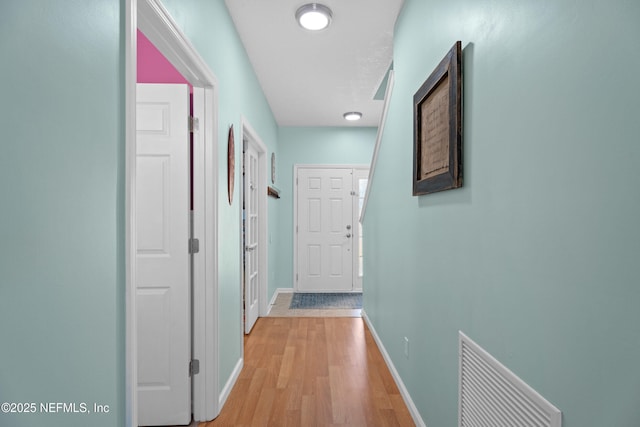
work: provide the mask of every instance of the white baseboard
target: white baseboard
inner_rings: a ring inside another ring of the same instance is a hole
[[[244,363],[244,359],[240,358],[237,363],[232,373],[221,392],[219,398],[219,407],[221,411],[234,386],[242,370]]]
[[[272,306],[274,305],[277,298],[280,293],[294,293],[294,289],[292,288],[277,288],[274,294],[269,303],[269,304],[266,317],[267,316],[269,316]]]
[[[426,427],[426,424],[419,413],[391,359],[375,330],[363,308],[361,315],[370,331],[392,375],[407,407],[417,427]]]

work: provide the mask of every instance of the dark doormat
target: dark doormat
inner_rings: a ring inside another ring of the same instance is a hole
[[[289,309],[362,309],[362,293],[295,293],[294,292]]]

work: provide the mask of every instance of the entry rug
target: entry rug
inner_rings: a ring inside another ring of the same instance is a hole
[[[362,293],[295,293],[294,292],[289,309],[362,309]]]

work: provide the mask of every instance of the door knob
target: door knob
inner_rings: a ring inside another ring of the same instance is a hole
[[[347,233],[346,236],[348,238],[352,237],[351,236],[351,233]]]
[[[348,230],[352,229],[351,228],[351,225],[347,225],[346,228]]]

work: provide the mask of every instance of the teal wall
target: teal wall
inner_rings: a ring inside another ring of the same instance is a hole
[[[269,280],[268,298],[272,298],[277,288],[293,288],[293,214],[294,210],[293,199],[294,165],[301,164],[331,164],[370,165],[377,133],[377,128],[365,127],[280,127],[278,135],[278,143],[280,154],[277,159],[277,172],[276,185],[281,191],[281,198],[276,201],[279,205],[279,213],[275,227],[278,234],[277,245],[270,245],[270,253],[275,256],[273,273],[274,277]],[[270,228],[270,234],[274,236],[274,231]]]
[[[464,331],[564,412],[564,426],[640,425],[639,393],[640,317],[639,303],[640,203],[635,186],[639,181],[640,89],[635,78],[640,70],[640,5],[635,1],[547,0],[537,2],[408,0],[397,25],[394,61],[396,84],[365,221],[365,309],[423,417],[431,427],[457,424],[457,330]],[[0,414],[0,425],[122,426],[124,403],[124,71],[123,0],[2,2],[0,17],[0,126],[3,132],[0,161],[0,361],[0,402],[93,402],[110,406],[109,414]],[[369,163],[376,129],[277,128],[222,1],[164,0],[165,5],[219,79],[220,237],[220,382],[224,385],[241,354],[239,203],[238,184],[232,207],[226,202],[226,132],[232,123],[238,135],[243,114],[278,160],[278,180],[283,199],[270,199],[270,298],[276,287],[292,287],[293,164],[300,163]],[[411,196],[412,95],[457,38],[464,42],[465,80],[465,188],[417,198]],[[402,337],[411,339],[409,359],[402,355]]]
[[[464,332],[564,412],[563,427],[613,426],[632,427],[640,425],[640,370],[636,367],[640,356],[640,226],[640,200],[638,196],[640,147],[640,84],[640,5],[637,1],[553,0],[533,1],[407,0],[397,24],[394,48],[395,86],[364,223],[365,245],[365,309],[427,426],[457,426],[458,329]],[[412,96],[457,39],[464,43],[464,188],[420,197],[411,196],[412,146]],[[403,356],[403,336],[410,338],[410,357]]]
[[[124,424],[124,293],[125,289],[124,224],[124,67],[121,34],[123,9],[117,0],[71,1],[30,0],[26,1],[3,1],[0,7],[0,145],[0,390],[0,402],[76,403],[76,409],[81,410],[80,403],[109,405],[109,414],[88,414],[40,413],[39,405],[35,414],[0,414],[0,426],[115,426]]]
[[[10,415],[0,413],[0,425],[23,426],[124,426],[125,333],[125,276],[124,233],[125,167],[124,144],[124,0],[67,1],[31,0],[3,2],[0,8],[0,126],[2,130],[0,165],[0,302],[0,402],[83,402],[109,405],[111,411],[105,415],[52,414]],[[242,353],[240,264],[240,120],[244,115],[271,152],[277,152],[277,127],[223,2],[198,0],[164,0],[164,4],[219,80],[219,260],[220,388],[226,383]],[[236,184],[233,204],[229,207],[226,191],[226,135],[233,123],[236,135]]]
[[[219,130],[219,220],[218,224],[219,242],[218,278],[219,282],[219,309],[220,387],[225,385],[242,354],[243,336],[241,321],[242,297],[240,255],[240,211],[241,207],[240,192],[241,179],[240,170],[242,149],[241,132],[241,116],[245,117],[267,147],[269,153],[277,151],[277,126],[247,56],[223,1],[189,0],[163,0],[164,5],[217,77],[219,85],[219,112],[218,116]],[[229,127],[233,124],[235,137],[236,161],[235,190],[232,205],[229,205],[227,193],[227,136]]]

